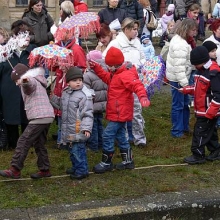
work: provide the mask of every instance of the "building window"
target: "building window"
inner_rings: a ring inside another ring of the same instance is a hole
[[[16,0],[16,5],[21,6],[26,5],[24,6],[28,5],[28,0]]]
[[[103,0],[93,0],[93,6],[103,6]]]
[[[16,0],[16,5],[19,6],[27,6],[28,4],[28,0]],[[43,4],[44,3],[45,5],[45,0],[41,0]]]

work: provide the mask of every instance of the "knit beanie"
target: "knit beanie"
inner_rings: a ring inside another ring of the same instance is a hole
[[[83,79],[83,74],[82,70],[77,67],[71,67],[67,72],[65,78],[66,76],[66,81],[67,83],[72,80],[74,79],[81,78]]]
[[[141,37],[141,42],[142,44],[145,40],[149,40],[150,39],[148,35],[143,34]]]
[[[18,63],[13,69],[13,71],[11,73],[11,79],[14,81],[19,80],[17,79],[21,79],[19,78],[26,73],[29,69],[27,66],[21,63]]]
[[[101,51],[97,50],[93,50],[89,52],[86,57],[87,57],[87,60],[94,60],[94,61],[102,59],[102,55]]]
[[[167,11],[174,12],[175,8],[175,5],[173,4],[169,4],[167,10]]]
[[[215,49],[217,49],[217,45],[213,42],[211,41],[206,41],[201,45],[207,48],[208,52],[210,52]]]
[[[197,46],[197,47],[193,49],[190,53],[190,61],[192,65],[197,65],[201,64],[206,63],[209,61],[210,57],[209,58],[209,53],[206,47],[202,46]]]
[[[123,64],[124,60],[124,58],[123,54],[120,49],[117,48],[112,46],[113,47],[109,47],[111,48],[107,51],[105,59],[105,63],[109,66],[114,66]]]

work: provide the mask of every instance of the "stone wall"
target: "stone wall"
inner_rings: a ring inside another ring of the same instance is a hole
[[[0,26],[1,26],[9,30],[10,29],[10,25],[15,21],[19,19],[21,19],[22,16],[26,7],[20,7],[16,6],[16,0],[0,0],[0,12],[1,16],[0,21]],[[60,13],[59,4],[59,0],[46,0],[46,5],[49,13],[52,17],[54,19],[55,23],[57,23],[59,19],[59,11]],[[100,6],[99,8],[94,8],[93,5],[93,1],[91,0],[83,0],[88,4],[89,10],[89,11],[93,11],[96,12],[100,10]],[[105,0],[103,2],[105,6],[107,4],[107,0]]]

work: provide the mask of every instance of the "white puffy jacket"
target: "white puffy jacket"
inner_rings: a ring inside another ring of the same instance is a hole
[[[190,62],[190,51],[192,50],[191,46],[187,43],[187,41],[182,38],[178,35],[175,35],[170,42],[169,51],[167,56],[166,69],[166,76],[168,80],[173,82],[177,82],[183,87],[187,85],[188,85],[188,81],[192,70],[192,66]]]

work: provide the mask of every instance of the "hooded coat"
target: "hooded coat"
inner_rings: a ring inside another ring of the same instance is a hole
[[[143,84],[139,79],[136,69],[129,61],[120,67],[113,73],[107,72],[98,64],[95,65],[94,70],[97,75],[108,85],[107,98],[106,115],[106,119],[111,121],[124,122],[133,120],[134,99],[133,92],[138,96],[139,100],[143,97],[147,97],[146,91]]]
[[[26,114],[30,124],[33,120],[49,118],[53,119],[54,117],[54,113],[52,105],[50,103],[47,93],[46,89],[47,87],[47,81],[45,77],[44,76],[45,71],[42,67],[38,67],[33,69],[28,70],[25,74],[21,76],[21,80],[25,77],[29,78],[28,79],[28,82],[24,83],[21,84],[21,90],[25,106]]]

